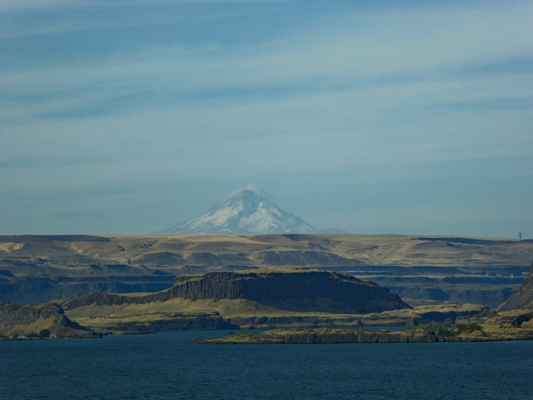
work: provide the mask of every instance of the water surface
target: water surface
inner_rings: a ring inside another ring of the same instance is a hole
[[[227,330],[201,332],[167,332],[154,335],[110,336],[100,339],[0,342],[0,400],[35,399],[330,399],[533,399],[533,342],[372,344],[302,345],[233,345],[189,344],[188,340],[227,335]]]

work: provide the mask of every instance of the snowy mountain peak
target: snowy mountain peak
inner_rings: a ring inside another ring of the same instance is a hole
[[[188,222],[171,227],[157,233],[173,234],[184,233],[225,234],[240,234],[244,235],[261,234],[308,233],[318,233],[310,224],[288,212],[281,209],[272,202],[249,189],[245,189],[231,195],[218,203],[206,213]]]
[[[243,207],[246,209],[257,208],[261,202],[268,201],[253,191],[248,189],[244,189],[229,196],[215,205],[210,211],[210,212],[214,211],[218,209],[228,208],[238,208]]]

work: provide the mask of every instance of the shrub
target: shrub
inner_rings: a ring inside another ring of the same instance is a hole
[[[39,332],[39,336],[42,338],[49,338],[50,336],[50,331],[48,329],[44,329]]]
[[[438,335],[436,336],[448,337],[455,336],[455,333],[452,331],[446,328],[442,328],[438,330],[436,334]]]
[[[439,333],[437,332],[444,331],[448,331],[448,329],[450,325],[448,323],[444,323],[430,322],[431,323],[421,324],[417,326],[416,325],[416,329],[420,329],[426,331],[433,331]]]
[[[456,325],[457,335],[462,333],[466,331],[472,331],[481,330],[481,326],[479,324],[475,323],[472,323],[468,325]]]
[[[451,323],[447,322],[443,323],[429,322],[431,323],[422,324],[416,327],[416,329],[421,329],[425,331],[434,331],[437,336],[450,337],[459,335],[464,332],[469,331],[474,331],[482,329],[480,325],[476,323],[471,323],[467,325],[457,325],[453,328],[451,327]]]

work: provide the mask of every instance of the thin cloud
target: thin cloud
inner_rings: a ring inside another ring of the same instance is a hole
[[[155,0],[151,1],[143,0],[85,0],[81,1],[71,0],[3,0],[0,4],[0,12],[24,12],[36,10],[37,11],[52,9],[66,8],[111,7],[129,7],[143,5],[147,5],[151,6],[158,5],[203,4],[260,3],[269,3],[293,1],[295,0]]]
[[[334,90],[372,85],[385,85],[410,80],[414,83],[418,80],[444,80],[471,75],[486,65],[484,74],[512,73],[526,73],[530,71],[525,55],[531,47],[530,32],[509,28],[518,25],[513,13],[498,15],[498,26],[510,26],[500,30],[517,33],[505,36],[505,42],[498,38],[501,32],[494,32],[494,13],[490,11],[455,21],[454,37],[443,34],[442,29],[430,30],[424,36],[398,35],[386,26],[393,24],[393,16],[382,16],[380,22],[385,28],[380,34],[357,36],[357,32],[346,32],[341,37],[332,36],[321,39],[298,36],[288,40],[270,42],[259,50],[247,46],[228,54],[225,49],[214,46],[195,48],[179,44],[148,47],[137,53],[123,53],[105,60],[83,64],[50,66],[46,68],[22,69],[15,71],[5,71],[0,74],[0,87],[4,93],[22,95],[59,93],[74,90],[102,91],[107,97],[110,93],[127,95],[133,91],[149,90],[156,93],[165,89],[188,92],[188,97],[197,92],[209,96],[209,92],[234,90],[239,96],[244,90],[265,92],[272,88],[276,91],[283,87],[307,90]],[[444,15],[436,26],[451,25],[452,18]],[[513,60],[525,60],[522,67],[512,69]],[[472,36],[479,36],[480,32],[487,37],[485,41],[472,40]],[[402,17],[394,16],[397,26],[402,26]],[[498,59],[493,61],[486,55],[498,53]],[[404,17],[403,24],[407,24],[412,17]],[[386,46],[382,40],[388,36]],[[491,69],[490,65],[500,65]]]
[[[41,10],[62,8],[69,7],[81,7],[84,3],[80,1],[70,0],[5,0],[0,3],[0,12],[26,12],[34,10]]]
[[[88,214],[76,212],[68,212],[65,211],[54,214],[53,216],[57,218],[72,219],[100,219],[104,218],[104,215],[99,213],[95,214]]]

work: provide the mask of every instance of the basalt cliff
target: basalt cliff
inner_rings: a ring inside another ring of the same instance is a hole
[[[6,302],[0,302],[0,339],[33,338],[66,337],[96,337],[100,336],[72,321],[65,315],[62,307],[56,304],[32,305],[25,305],[13,304]]]
[[[218,301],[223,300],[246,300],[288,311],[306,311],[310,308],[329,313],[363,313],[380,312],[411,307],[402,301],[398,295],[391,293],[389,289],[381,287],[372,282],[361,280],[351,276],[330,272],[313,271],[306,268],[292,268],[255,271],[215,272],[199,275],[178,276],[170,289],[147,295],[122,295],[97,293],[84,295],[63,303],[66,310],[90,305],[105,306],[132,304],[145,304],[155,302],[164,302],[177,298],[193,301],[204,300]]]
[[[530,269],[530,274],[524,281],[521,286],[519,290],[513,293],[498,309],[500,311],[508,311],[518,309],[533,309],[533,263]]]
[[[412,308],[388,289],[380,287],[374,283],[338,273],[315,271],[305,268],[273,268],[275,269],[209,273],[201,275],[178,276],[171,288],[157,293],[119,294],[96,293],[83,295],[73,299],[57,301],[71,319],[82,325],[98,331],[150,331],[188,329],[235,329],[247,327],[280,326],[299,324],[312,327],[317,324],[350,323],[360,324],[355,315],[368,315],[399,310],[408,310]]]

